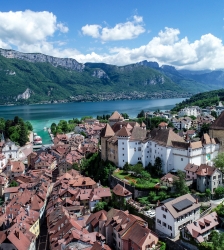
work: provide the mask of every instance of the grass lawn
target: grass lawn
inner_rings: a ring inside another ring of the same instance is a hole
[[[151,178],[148,180],[142,180],[142,183],[137,183],[138,177],[131,176],[131,174],[128,174],[123,171],[124,170],[120,170],[118,171],[113,173],[114,176],[122,180],[127,180],[130,184],[133,183],[134,183],[135,186],[139,188],[150,188],[154,187],[158,182],[159,184],[159,179],[157,178]]]

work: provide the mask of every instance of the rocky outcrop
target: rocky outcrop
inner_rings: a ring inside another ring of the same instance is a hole
[[[92,75],[94,77],[96,77],[100,79],[102,78],[105,79],[109,79],[108,75],[105,73],[106,72],[101,69],[97,69],[95,70],[94,71]]]
[[[25,92],[21,94],[18,95],[16,99],[17,100],[21,99],[25,99],[25,100],[30,98],[30,97],[32,93],[32,92],[28,87]]]
[[[75,59],[67,58],[58,58],[51,56],[46,55],[38,53],[24,53],[13,50],[10,50],[0,49],[0,54],[5,57],[8,58],[13,58],[23,60],[34,63],[41,62],[49,63],[55,67],[62,67],[71,70],[82,72],[85,66],[83,65],[85,64],[78,63]]]
[[[143,61],[142,61],[136,64],[139,65],[140,65],[152,68],[159,69],[159,64],[157,62],[153,62],[145,60]]]

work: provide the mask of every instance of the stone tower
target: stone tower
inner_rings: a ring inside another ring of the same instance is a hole
[[[110,125],[108,124],[106,124],[106,125],[101,132],[100,136],[101,140],[101,160],[102,158],[105,162],[107,159],[107,140],[110,138],[115,135],[115,134]]]

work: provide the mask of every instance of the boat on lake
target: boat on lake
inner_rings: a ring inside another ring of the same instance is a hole
[[[33,133],[37,135],[34,136],[33,144],[36,145],[42,145],[42,138],[35,133]]]

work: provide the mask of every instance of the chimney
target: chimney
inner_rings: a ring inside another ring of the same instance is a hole
[[[198,198],[196,198],[196,204],[198,204]]]

